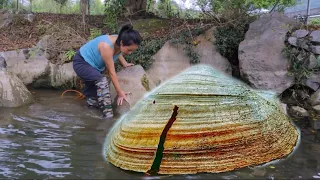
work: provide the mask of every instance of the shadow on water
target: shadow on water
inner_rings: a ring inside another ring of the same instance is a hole
[[[79,179],[173,179],[255,179],[259,178],[266,179],[295,179],[320,178],[320,143],[315,141],[315,134],[308,131],[302,133],[302,142],[294,154],[287,159],[278,163],[261,167],[253,167],[245,168],[229,172],[216,174],[204,173],[192,175],[173,175],[149,176],[142,173],[138,173],[122,170],[105,161],[102,153],[103,145],[106,135],[116,120],[104,120],[100,118],[100,114],[96,109],[88,108],[83,100],[76,100],[73,95],[60,98],[61,92],[45,90],[47,91],[35,91],[36,101],[32,104],[18,108],[0,108],[0,178],[13,179],[48,178]]]

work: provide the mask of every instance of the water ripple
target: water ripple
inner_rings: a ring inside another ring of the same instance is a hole
[[[47,177],[60,178],[65,176],[71,174],[70,170],[72,169],[71,162],[71,149],[72,143],[70,139],[72,136],[72,131],[68,129],[63,129],[52,116],[41,116],[41,118],[37,118],[26,116],[22,116],[12,115],[13,123],[5,127],[0,127],[0,135],[8,138],[0,138],[0,154],[1,158],[0,167],[0,177],[2,176],[8,178],[22,178],[28,175],[30,171],[39,175],[44,175]],[[51,113],[56,114],[52,110]],[[24,148],[24,152],[20,150]],[[24,136],[28,137],[21,139]],[[12,166],[8,165],[12,163]],[[15,167],[14,164],[18,164]],[[24,173],[17,173],[22,172]]]

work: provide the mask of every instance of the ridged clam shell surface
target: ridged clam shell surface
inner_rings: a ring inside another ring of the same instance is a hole
[[[156,172],[160,174],[189,174],[203,172],[223,172],[254,165],[258,165],[284,157],[291,153],[298,142],[299,132],[284,113],[274,93],[254,90],[245,84],[231,77],[225,75],[211,67],[204,65],[197,65],[190,68],[169,80],[150,93],[136,104],[131,111],[119,119],[110,131],[106,138],[104,153],[107,161],[120,168],[140,172]]]

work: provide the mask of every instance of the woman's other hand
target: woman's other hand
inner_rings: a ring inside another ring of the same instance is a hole
[[[126,97],[127,94],[130,94],[130,92],[125,93],[123,90],[120,90],[120,92],[118,92],[118,96],[117,103],[118,107],[120,105],[122,105],[123,100],[126,100],[128,102],[127,98]]]
[[[136,65],[132,63],[127,63],[124,65],[125,68]]]

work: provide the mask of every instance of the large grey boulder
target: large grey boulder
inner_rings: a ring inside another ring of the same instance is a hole
[[[179,44],[175,45],[171,44],[168,40],[163,46],[152,58],[155,60],[151,66],[146,72],[150,78],[151,81],[157,86],[164,82],[170,78],[178,74],[186,69],[191,66],[189,58],[184,54],[183,46]]]
[[[313,106],[320,105],[320,89],[317,90],[317,91],[312,94],[310,100],[310,104]]]
[[[298,38],[302,38],[306,37],[309,33],[310,32],[304,29],[300,29],[295,31],[292,33],[293,36]]]
[[[169,79],[185,70],[191,66],[190,59],[186,55],[184,50],[184,46],[180,44],[173,44],[168,41],[164,45],[153,57],[154,61],[150,68],[146,71],[148,75],[151,79],[157,86]],[[225,58],[216,50],[216,46],[214,45],[215,39],[213,35],[215,28],[211,28],[203,34],[195,38],[195,40],[198,44],[192,49],[199,54],[200,64],[205,64],[209,65],[226,74],[231,75],[232,73],[232,69],[229,61]]]
[[[3,9],[1,10],[0,11],[0,29],[3,28],[7,27],[12,21],[13,17],[13,16],[12,12],[8,10]]]
[[[241,77],[249,83],[254,88],[274,91],[279,94],[292,85],[293,85],[293,78],[288,75],[288,71],[289,61],[284,56],[282,52],[283,48],[285,48],[285,40],[287,32],[294,26],[296,25],[296,21],[280,13],[273,13],[261,17],[257,20],[250,24],[249,30],[246,33],[244,41],[241,42],[239,46],[239,65]]]
[[[217,48],[215,44],[216,40],[214,35],[214,31],[216,30],[215,26],[204,33],[195,38],[195,42],[200,42],[195,46],[195,50],[200,56],[200,64],[204,64],[209,65],[229,75],[233,74],[232,73],[232,68],[230,62],[217,51]]]
[[[5,59],[1,56],[0,57],[0,71],[3,70],[4,70],[8,67],[7,66]]]
[[[142,66],[138,65],[128,67],[121,70],[121,71],[117,72],[117,75],[120,86],[121,87],[123,91],[132,93],[129,95],[127,95],[128,102],[131,107],[135,105],[143,96],[155,87],[154,83],[152,82],[144,70]],[[114,87],[112,82],[110,82],[110,88],[112,100],[116,98],[117,94]]]
[[[30,55],[28,50],[24,49],[20,49],[22,50],[12,51],[0,52],[0,55],[4,57],[7,63],[7,67],[9,71],[10,71],[15,75],[22,80],[22,82],[26,85],[32,84],[35,80],[44,75],[45,75],[48,67],[49,62],[45,57],[43,54],[37,52],[33,53]]]
[[[311,88],[315,91],[319,89],[320,85],[320,74],[318,73],[313,73],[305,82],[306,86],[310,87]]]
[[[316,43],[320,43],[320,30],[314,30],[316,31],[312,31],[310,34],[310,36],[311,42]]]
[[[17,107],[25,105],[31,103],[33,100],[32,94],[30,93],[23,83],[17,76],[12,73],[7,71],[6,66],[5,68],[6,64],[3,57],[0,56],[0,107]]]
[[[47,87],[54,88],[62,88],[66,89],[71,88],[76,86],[77,75],[76,74],[73,69],[73,65],[71,61],[71,63],[59,64],[53,64],[49,62],[48,66],[46,70],[45,74],[44,74],[33,82],[32,86],[35,88]]]
[[[46,87],[47,88],[71,88],[76,84],[76,80],[77,76],[73,69],[72,63],[58,64],[52,64],[46,57],[44,51],[37,49],[34,48],[30,49],[22,49],[18,51],[14,51],[0,52],[0,55],[4,57],[7,63],[7,69],[23,81],[22,82],[26,85],[31,85],[36,88]]]

